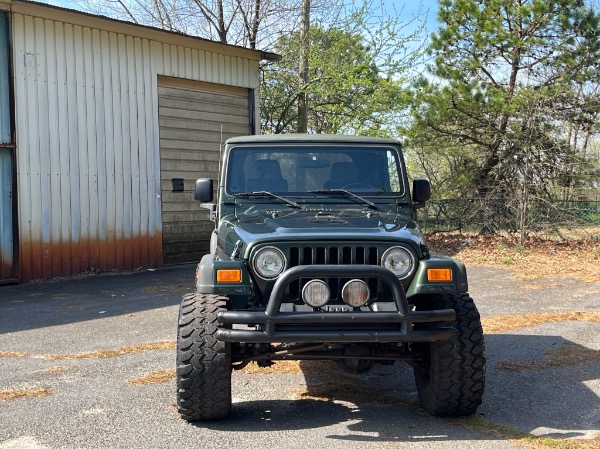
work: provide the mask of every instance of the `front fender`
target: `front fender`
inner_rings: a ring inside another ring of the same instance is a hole
[[[425,294],[448,293],[464,293],[468,292],[468,285],[466,268],[463,263],[442,255],[432,254],[431,258],[419,262],[419,266],[411,282],[406,294],[408,299],[413,296]],[[428,280],[427,270],[431,268],[450,268],[452,271],[452,280],[448,282],[433,282]]]
[[[210,254],[202,257],[196,269],[196,292],[203,294],[212,294],[228,296],[242,295],[247,296],[251,296],[254,294],[252,282],[245,262],[241,260],[218,260],[214,255]],[[231,283],[233,282],[221,283],[217,282],[217,271],[220,269],[228,269],[226,270],[239,269],[241,272],[241,282]]]

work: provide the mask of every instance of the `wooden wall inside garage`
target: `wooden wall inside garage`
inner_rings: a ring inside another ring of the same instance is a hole
[[[249,90],[220,85],[160,77],[158,86],[160,138],[163,239],[164,263],[168,264],[198,261],[208,250],[209,238],[215,224],[208,219],[208,211],[201,208],[198,202],[193,199],[195,180],[201,177],[211,177],[216,183],[219,164],[220,144],[230,137],[252,133],[248,96]],[[185,192],[173,192],[173,178],[184,180]]]

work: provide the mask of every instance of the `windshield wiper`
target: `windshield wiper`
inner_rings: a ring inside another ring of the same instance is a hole
[[[238,193],[231,195],[237,198],[246,197],[262,197],[266,196],[275,198],[280,200],[295,208],[302,209],[302,206],[295,202],[287,199],[271,192],[265,191],[257,191],[255,192],[248,192]]]
[[[321,190],[314,190],[310,193],[325,194],[343,194],[348,195],[359,200],[368,205],[372,209],[376,210],[378,209],[375,203],[372,202],[350,191],[343,189],[325,189]]]

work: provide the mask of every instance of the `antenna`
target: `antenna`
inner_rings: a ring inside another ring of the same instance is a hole
[[[217,185],[217,208],[220,203],[221,179],[220,180],[221,174],[222,163],[223,145],[223,124],[221,124],[220,129],[220,133],[219,156],[218,162]],[[217,220],[215,220],[215,227],[217,227]]]

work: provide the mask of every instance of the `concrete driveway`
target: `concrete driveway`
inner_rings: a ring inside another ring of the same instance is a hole
[[[51,282],[0,287],[0,448],[255,448],[259,445],[275,448],[503,448],[522,447],[528,434],[566,440],[570,447],[600,447],[600,282],[583,284],[569,279],[535,281],[524,285],[504,270],[474,267],[470,269],[471,292],[487,324],[515,322],[510,330],[497,329],[486,334],[488,373],[485,399],[476,416],[468,419],[437,419],[424,414],[417,405],[412,371],[407,365],[381,366],[362,376],[349,375],[329,365],[305,362],[271,373],[240,372],[233,375],[234,408],[230,420],[213,423],[189,424],[179,418],[175,408],[175,385],[172,374],[175,364],[174,340],[180,295],[192,289],[194,267],[189,265],[129,274],[101,275]],[[535,440],[527,443],[546,448],[547,440]],[[517,316],[494,321],[495,317],[511,314]],[[532,327],[523,326],[523,320],[535,323]],[[568,311],[587,312],[575,316]]]

